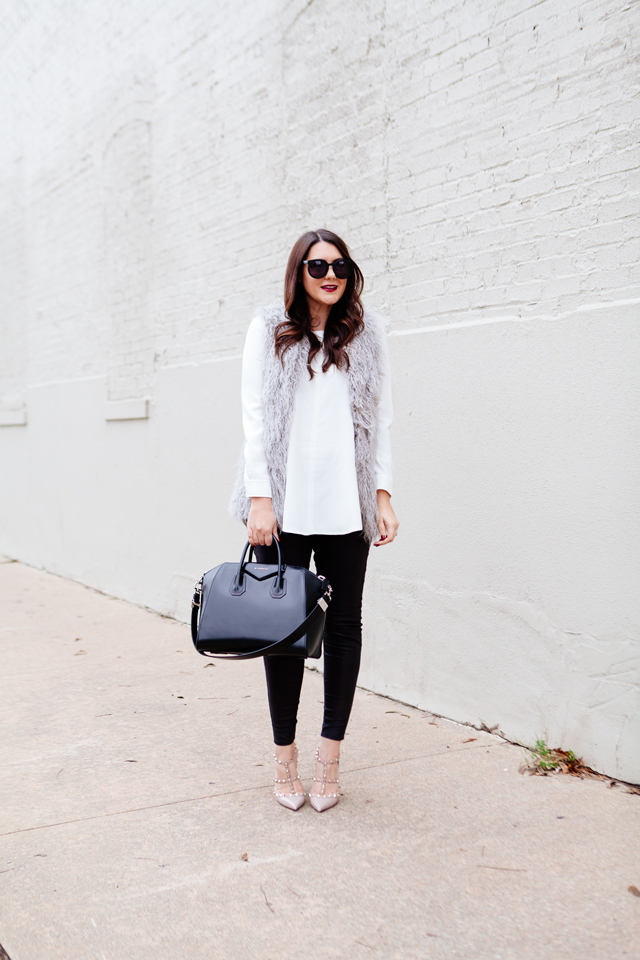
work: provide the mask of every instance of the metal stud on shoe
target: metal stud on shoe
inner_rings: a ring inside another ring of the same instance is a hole
[[[280,804],[290,810],[296,811],[304,805],[306,795],[304,791],[301,793],[297,793],[294,788],[295,779],[300,777],[292,778],[289,767],[290,764],[298,759],[298,753],[297,748],[294,743],[294,749],[291,757],[287,760],[280,760],[274,755],[275,762],[285,767],[285,778],[280,779],[276,777],[273,781],[276,785],[280,783],[288,783],[290,788],[290,793],[278,793],[277,787],[274,787],[274,793],[275,797]]]
[[[314,782],[322,784],[322,794],[309,794],[309,801],[313,808],[318,812],[323,812],[337,804],[340,796],[338,791],[339,779],[328,779],[328,767],[332,764],[339,764],[339,757],[325,760],[321,758],[317,748],[315,756],[316,761],[323,764],[323,774],[322,778],[313,777]],[[327,784],[336,784],[336,792],[331,794],[326,794],[326,788]]]

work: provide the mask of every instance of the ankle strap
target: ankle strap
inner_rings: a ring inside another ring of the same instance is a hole
[[[298,760],[298,752],[297,747],[294,743],[294,748],[291,757],[286,760],[280,760],[274,753],[273,759],[279,764],[287,766],[291,763]]]

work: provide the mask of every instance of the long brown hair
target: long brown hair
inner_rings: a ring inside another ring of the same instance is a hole
[[[285,307],[286,319],[277,326],[275,333],[275,353],[281,360],[287,349],[295,343],[306,339],[309,343],[307,368],[312,378],[311,362],[320,349],[325,350],[322,371],[326,372],[332,364],[349,369],[349,358],[345,348],[364,327],[363,309],[360,297],[363,287],[363,274],[354,262],[352,275],[347,279],[345,291],[339,301],[332,306],[326,328],[323,343],[313,334],[308,303],[302,280],[303,262],[314,244],[323,241],[334,245],[343,257],[351,259],[347,245],[337,234],[325,229],[305,232],[295,243],[290,253],[285,276]]]

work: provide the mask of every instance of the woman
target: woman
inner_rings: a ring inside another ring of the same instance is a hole
[[[327,614],[324,638],[324,718],[310,802],[319,813],[338,803],[338,766],[340,750],[352,706],[360,663],[362,595],[369,547],[391,544],[397,534],[398,522],[390,502],[392,469],[389,434],[392,411],[388,356],[381,323],[361,306],[363,277],[342,238],[325,229],[303,234],[292,248],[286,271],[284,302],[265,309],[250,324],[243,357],[242,398],[245,440],[244,457],[232,503],[232,513],[247,523],[247,534],[260,563],[278,562],[273,537],[279,538],[284,563],[308,567],[313,552],[317,573],[325,576],[334,590]],[[304,665],[302,657],[264,657],[275,745],[276,779],[275,796],[282,805],[297,811],[306,799],[298,774],[295,730]]]

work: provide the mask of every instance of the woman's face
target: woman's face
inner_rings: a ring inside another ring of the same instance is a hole
[[[303,265],[302,269],[303,285],[310,308],[317,304],[331,306],[339,301],[346,289],[347,279],[336,279],[332,266],[329,266],[327,275],[320,279],[315,279],[309,275],[307,265]],[[343,255],[336,246],[323,240],[312,245],[305,259],[323,259],[330,264],[335,260],[342,259]]]

